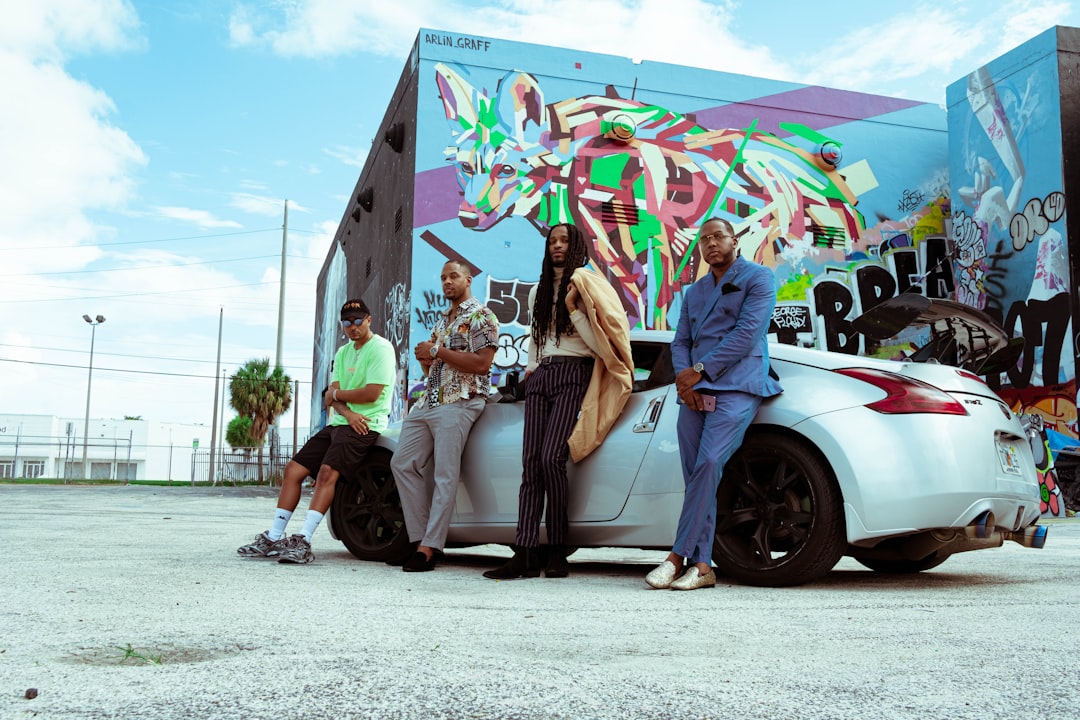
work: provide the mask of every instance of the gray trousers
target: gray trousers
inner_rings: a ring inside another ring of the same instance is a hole
[[[486,406],[486,399],[480,396],[430,408],[421,400],[404,419],[391,466],[402,504],[409,540],[438,550],[443,550],[456,498],[463,448],[473,425]],[[434,459],[434,482],[426,481],[424,469]]]

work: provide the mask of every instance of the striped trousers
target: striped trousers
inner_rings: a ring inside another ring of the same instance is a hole
[[[523,474],[519,494],[519,512],[516,539],[517,545],[527,548],[539,547],[539,525],[546,498],[547,543],[554,545],[565,545],[568,525],[567,505],[568,497],[567,463],[569,458],[568,440],[576,423],[592,374],[592,364],[562,363],[541,365],[531,373],[526,384],[523,448]]]

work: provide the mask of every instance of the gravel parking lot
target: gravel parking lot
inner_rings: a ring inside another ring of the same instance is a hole
[[[418,574],[355,559],[322,528],[314,538],[315,563],[302,567],[236,557],[235,549],[266,527],[273,505],[272,492],[240,488],[24,486],[0,485],[7,559],[0,567],[0,718],[23,718],[773,718],[1075,718],[1080,712],[1080,683],[1076,669],[1080,520],[1052,520],[1048,546],[1039,552],[1014,545],[956,556],[937,569],[917,576],[879,576],[846,559],[820,583],[784,590],[743,587],[723,582],[715,589],[683,593],[650,590],[641,579],[664,553],[609,549],[580,551],[572,557],[570,579],[493,582],[480,576],[509,552],[497,546],[453,551],[435,572]]]

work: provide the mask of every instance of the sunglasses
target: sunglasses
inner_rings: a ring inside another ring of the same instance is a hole
[[[341,323],[343,327],[356,326],[360,325],[366,320],[368,316],[361,317],[363,318],[342,319]]]
[[[701,235],[699,239],[700,244],[704,245],[711,244],[712,241],[719,242],[725,239],[734,237],[733,235],[726,233],[710,233],[712,234]]]

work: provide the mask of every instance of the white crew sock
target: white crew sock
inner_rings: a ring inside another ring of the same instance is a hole
[[[267,532],[270,539],[274,541],[278,540],[284,535],[286,527],[293,513],[282,508],[277,508],[272,524]]]
[[[324,514],[308,509],[307,513],[301,533],[310,541],[313,534],[324,516]]]

